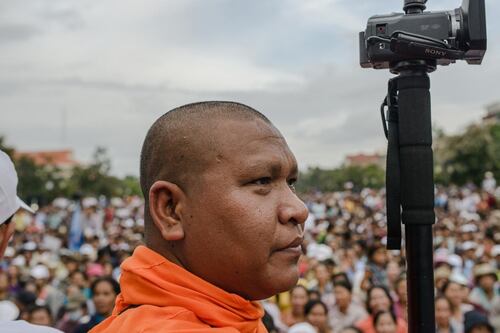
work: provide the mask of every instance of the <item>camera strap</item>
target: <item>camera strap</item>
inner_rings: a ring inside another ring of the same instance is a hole
[[[388,93],[381,106],[381,115],[385,134],[388,141],[386,165],[386,198],[387,230],[387,248],[393,250],[399,250],[401,247],[401,213],[400,190],[400,174],[399,151],[399,136],[398,121],[399,123],[397,96],[397,78],[391,78],[388,83]],[[387,110],[387,118],[385,113]]]

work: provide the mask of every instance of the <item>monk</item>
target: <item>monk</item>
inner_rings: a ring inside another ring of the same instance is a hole
[[[294,187],[298,174],[297,163],[284,138],[264,115],[245,105],[229,102],[201,102],[180,107],[164,114],[151,127],[145,139],[141,154],[140,179],[145,201],[145,246],[139,246],[122,265],[121,292],[116,301],[112,316],[93,329],[91,333],[112,332],[142,333],[193,332],[266,332],[261,320],[264,312],[257,301],[289,289],[296,284],[298,277],[297,261],[302,252],[303,227],[309,211],[297,196]]]

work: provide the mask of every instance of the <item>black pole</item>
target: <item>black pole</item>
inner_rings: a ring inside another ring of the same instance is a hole
[[[393,65],[392,71],[400,74],[397,78],[399,134],[400,188],[402,212],[402,220],[405,227],[405,235],[407,267],[408,315],[409,333],[435,333],[433,261],[432,225],[435,221],[434,204],[433,164],[430,93],[430,81],[427,73],[435,69],[435,64],[417,60],[403,62]]]

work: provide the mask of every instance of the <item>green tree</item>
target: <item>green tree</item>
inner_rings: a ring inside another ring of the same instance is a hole
[[[316,167],[310,168],[305,172],[301,173],[297,187],[298,192],[303,192],[315,189],[323,191],[339,191],[344,189],[344,185],[348,182],[352,182],[355,190],[359,190],[365,187],[376,188],[380,188],[384,185],[385,177],[385,173],[383,169],[376,165],[370,165],[365,167],[355,166],[344,166],[334,169],[323,169]]]
[[[456,135],[440,137],[435,144],[435,168],[436,180],[445,184],[451,183],[462,185],[468,182],[473,182],[478,185],[480,184],[486,171],[491,171],[498,177],[500,174],[500,124],[490,124],[486,125],[470,125],[463,133]]]

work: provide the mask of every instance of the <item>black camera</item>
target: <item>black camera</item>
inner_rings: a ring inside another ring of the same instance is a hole
[[[366,30],[359,33],[360,55],[360,67],[380,69],[389,68],[399,62],[407,60],[434,60],[439,65],[447,65],[458,60],[465,60],[470,64],[481,64],[486,50],[486,39],[485,0],[463,0],[462,7],[448,11],[428,12],[424,11],[426,0],[405,0],[404,13],[394,13],[386,15],[377,15],[369,18]]]

